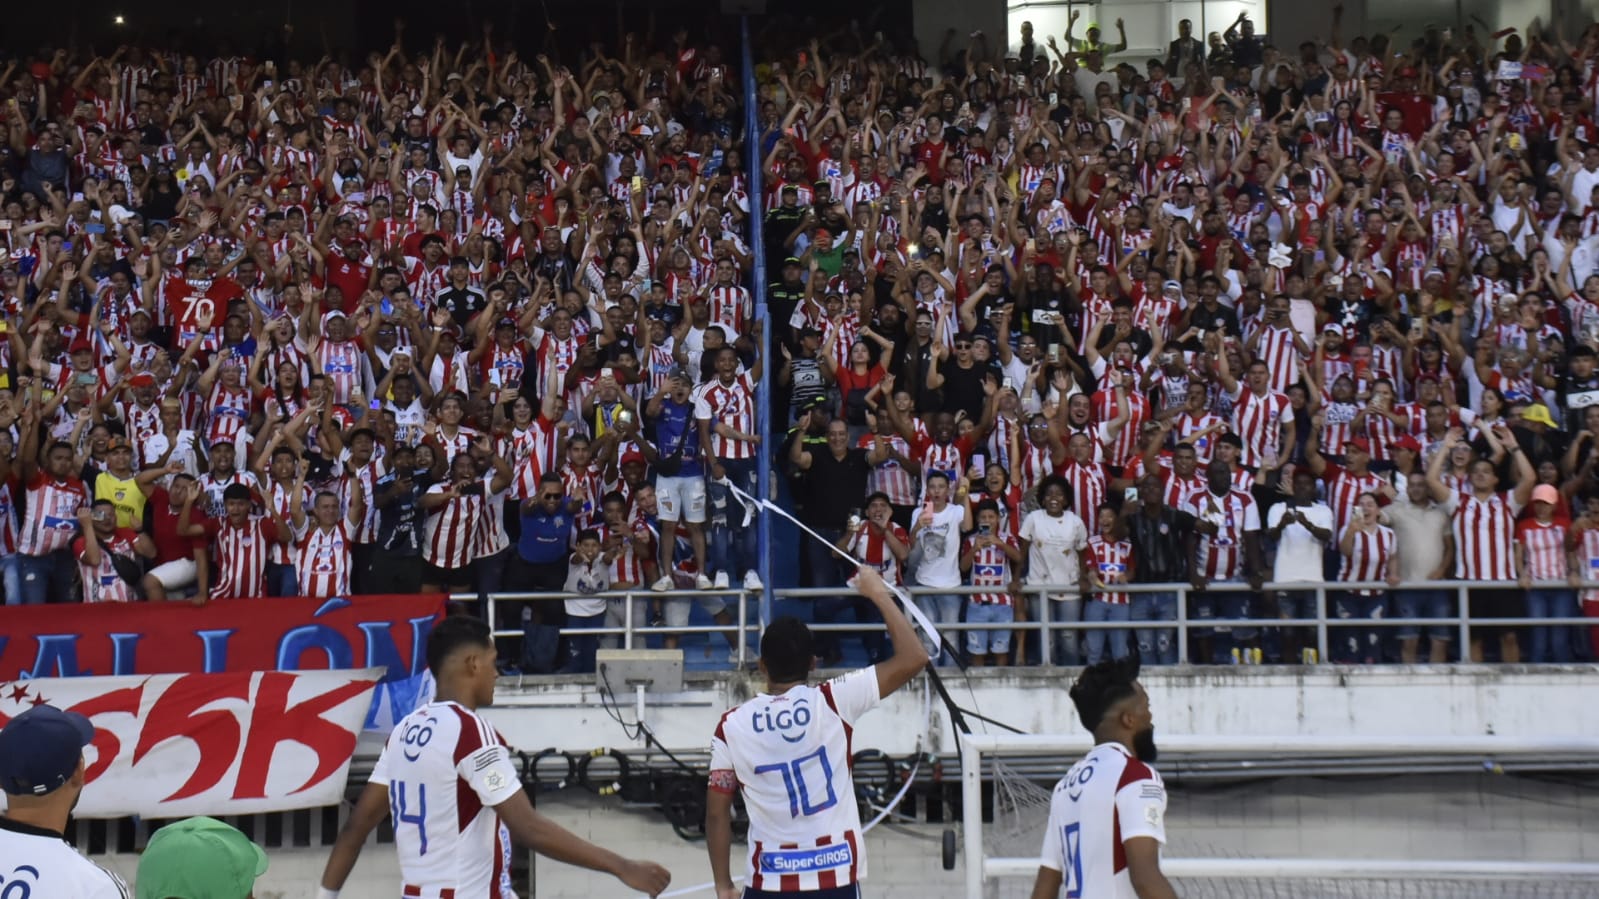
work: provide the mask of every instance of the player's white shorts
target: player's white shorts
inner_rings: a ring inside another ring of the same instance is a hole
[[[658,476],[656,484],[659,518],[663,521],[701,523],[706,522],[706,489],[703,476]]]
[[[167,592],[195,585],[197,574],[196,564],[191,557],[190,559],[176,559],[162,564],[150,570],[148,574],[156,579]]]

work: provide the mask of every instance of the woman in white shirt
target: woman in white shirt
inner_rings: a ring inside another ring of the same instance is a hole
[[[1071,502],[1069,485],[1060,476],[1050,476],[1039,483],[1038,496],[1042,507],[1029,513],[1024,519],[1018,533],[1027,562],[1027,584],[1035,586],[1048,586],[1051,622],[1080,621],[1082,610],[1081,585],[1084,578],[1080,554],[1087,544],[1089,533],[1082,518],[1068,508]],[[1078,665],[1081,660],[1081,633],[1074,630],[1056,632],[1052,662],[1058,665]],[[1036,615],[1035,599],[1022,605]],[[1019,643],[1014,657],[1020,662],[1023,658],[1022,647]]]

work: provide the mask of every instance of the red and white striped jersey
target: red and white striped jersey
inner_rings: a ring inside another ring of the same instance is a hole
[[[1173,469],[1164,468],[1160,471],[1163,482],[1163,500],[1165,505],[1177,509],[1184,509],[1191,499],[1205,492],[1207,485],[1205,478],[1197,472],[1186,479],[1176,474]]]
[[[707,292],[707,299],[709,315],[709,324],[722,326],[732,332],[727,335],[730,341],[743,333],[753,313],[753,308],[749,292],[746,288],[737,285],[712,287]]]
[[[1183,509],[1197,519],[1216,525],[1216,535],[1199,534],[1196,565],[1200,574],[1210,581],[1229,581],[1244,578],[1246,561],[1245,546],[1246,535],[1259,532],[1261,526],[1257,504],[1249,494],[1236,489],[1221,498],[1207,491],[1193,497]]]
[[[391,733],[368,782],[387,786],[405,897],[515,899],[510,880],[511,838],[493,809],[521,791],[521,780],[504,739],[479,715],[455,702],[432,702],[403,718]]]
[[[481,539],[479,532],[482,526],[484,497],[480,495],[454,496],[429,512],[426,525],[426,537],[422,555],[425,562],[441,569],[456,569],[465,567],[473,560]],[[450,484],[440,482],[431,486],[427,494],[442,494]]]
[[[1067,482],[1070,489],[1069,508],[1076,512],[1088,526],[1090,534],[1098,533],[1098,509],[1105,501],[1107,493],[1108,475],[1104,465],[1096,462],[1082,464],[1073,459],[1067,461],[1058,472]]]
[[[1355,475],[1342,467],[1329,463],[1323,473],[1322,480],[1325,486],[1327,504],[1334,513],[1335,533],[1341,535],[1354,511],[1359,496],[1364,493],[1377,493],[1379,487],[1386,482],[1383,478],[1369,472],[1363,475]],[[1379,502],[1387,502],[1379,496]]]
[[[569,463],[562,465],[558,472],[561,478],[565,494],[569,497],[583,496],[582,503],[574,517],[574,527],[579,530],[594,526],[600,519],[601,501],[604,491],[604,482],[601,470],[597,464],[591,462],[586,469],[580,470],[576,469]]]
[[[695,397],[695,420],[712,421],[713,432],[716,423],[725,424],[737,431],[748,434],[755,432],[755,393],[753,381],[747,373],[736,376],[731,384],[724,384],[719,378],[700,386]],[[713,433],[710,439],[710,452],[715,458],[736,459],[753,459],[758,451],[755,444]]]
[[[1053,464],[1050,447],[1036,444],[1024,437],[1021,441],[1021,458],[1016,460],[1011,472],[1016,484],[1024,493],[1033,489],[1052,472]]]
[[[1389,565],[1396,543],[1396,538],[1392,529],[1386,526],[1379,525],[1370,531],[1356,529],[1350,551],[1343,554],[1338,580],[1346,582],[1382,582],[1387,578]],[[1363,595],[1375,595],[1384,591],[1378,589],[1354,591]],[[1340,540],[1348,531],[1350,526],[1346,525],[1341,533]]]
[[[610,562],[610,578],[612,586],[617,589],[645,584],[645,577],[643,567],[647,553],[640,554],[640,547],[647,548],[653,541],[653,535],[645,521],[638,520],[623,528],[613,528],[603,521],[595,525],[603,545],[615,534],[632,539],[622,542],[622,551]]]
[[[1299,362],[1303,358],[1295,343],[1296,332],[1292,326],[1277,327],[1268,325],[1262,331],[1256,347],[1255,358],[1266,363],[1270,374],[1270,389],[1277,393],[1286,393],[1289,387],[1299,379]]]
[[[208,422],[205,445],[209,447],[220,441],[235,442],[241,434],[247,433],[251,414],[254,407],[254,401],[249,390],[245,387],[229,388],[218,382],[213,387],[207,400],[206,409]]]
[[[1196,415],[1185,410],[1177,415],[1172,428],[1172,432],[1177,443],[1190,443],[1194,448],[1198,466],[1202,468],[1208,465],[1213,457],[1216,442],[1228,429],[1226,421],[1219,416],[1206,411]],[[1195,438],[1202,431],[1209,432]]]
[[[510,486],[495,493],[492,483],[497,473],[491,468],[481,479],[484,489],[482,514],[483,519],[480,531],[480,543],[477,550],[477,558],[493,555],[509,547],[510,541],[505,526],[505,500],[510,491]]]
[[[1568,570],[1566,545],[1567,539],[1567,528],[1558,522],[1542,523],[1534,519],[1524,519],[1517,524],[1516,540],[1524,549],[1530,577],[1535,581],[1566,581]]]
[[[853,557],[876,568],[888,584],[903,585],[902,571],[898,560],[889,549],[884,531],[889,532],[906,547],[910,545],[908,532],[898,524],[890,521],[882,532],[864,523],[850,538],[846,548]]]
[[[1581,598],[1584,602],[1599,602],[1599,529],[1587,528],[1578,533],[1576,543],[1577,560],[1583,582],[1590,588],[1582,591]]]
[[[1371,455],[1374,461],[1385,462],[1392,459],[1392,447],[1402,433],[1407,431],[1388,417],[1368,410],[1365,422],[1365,434],[1370,445]],[[1422,434],[1425,425],[1416,432]]]
[[[40,468],[26,483],[24,494],[25,513],[17,545],[17,552],[30,556],[41,556],[70,547],[78,531],[77,511],[88,502],[88,492],[82,481],[73,475],[59,481],[50,477]]]
[[[874,467],[868,475],[867,493],[880,492],[887,494],[892,505],[913,505],[917,500],[917,484],[912,475],[897,461],[891,457]],[[911,457],[911,448],[901,435],[891,434],[882,438],[892,449],[907,459]],[[867,432],[860,437],[858,447],[869,452],[875,447],[876,435]]]
[[[1129,582],[1133,557],[1133,546],[1129,540],[1110,541],[1100,534],[1089,538],[1085,554],[1085,563],[1093,569],[1099,583],[1107,585]],[[1103,590],[1095,593],[1095,598],[1109,603],[1128,604],[1130,599],[1129,593]]]
[[[135,586],[127,582],[118,573],[112,559],[113,554],[132,559],[136,558],[134,547],[138,534],[130,528],[117,528],[111,537],[100,541],[99,565],[91,567],[84,558],[86,536],[81,536],[73,541],[73,552],[79,563],[80,577],[82,584],[82,601],[86,603],[107,602],[131,602],[139,598],[135,593]]]
[[[552,373],[559,376],[563,381],[567,372],[575,363],[582,338],[574,331],[573,335],[564,340],[557,338],[553,332],[544,332],[539,340],[535,356],[539,380],[537,394],[542,397],[550,381]]]
[[[1452,525],[1455,542],[1456,578],[1463,580],[1511,580],[1517,576],[1514,553],[1515,517],[1519,509],[1510,493],[1495,493],[1480,499],[1474,492],[1452,495],[1444,506],[1452,513]]]
[[[1232,413],[1233,431],[1238,434],[1244,444],[1239,464],[1251,467],[1260,467],[1268,455],[1277,456],[1281,449],[1281,425],[1292,420],[1293,412],[1288,396],[1278,392],[1270,391],[1258,395],[1251,389],[1243,386],[1233,398],[1234,403]]]
[[[17,483],[17,479],[13,477],[5,480],[0,480],[0,555],[8,555],[18,552],[19,533],[13,485]]]
[[[292,482],[286,485],[269,477],[270,490],[267,498],[279,516],[286,522],[291,521],[291,507],[293,495]],[[268,561],[274,564],[284,565],[293,564],[293,553],[291,547],[275,542]],[[302,509],[309,513],[314,500],[314,493],[308,485],[302,488]]]
[[[1129,417],[1107,449],[1104,461],[1110,465],[1119,467],[1125,465],[1127,460],[1138,453],[1137,442],[1142,425],[1152,417],[1152,408],[1146,396],[1138,390],[1128,390],[1127,395]],[[1109,423],[1117,414],[1116,396],[1114,390],[1102,390],[1094,393],[1091,399],[1095,420],[1102,423]]]
[[[1164,815],[1167,800],[1162,779],[1151,767],[1132,757],[1120,743],[1099,743],[1056,784],[1051,799],[1049,817],[1038,864],[1061,873],[1066,895],[1099,899],[1136,899],[1123,843],[1134,838],[1148,837],[1165,844]]]
[[[512,461],[515,476],[512,487],[512,496],[518,500],[524,500],[536,494],[540,477],[546,472],[557,469],[560,444],[560,433],[554,423],[540,415],[525,429],[514,430],[511,435]]]
[[[350,594],[350,576],[353,565],[351,551],[353,542],[347,522],[342,520],[326,530],[308,520],[308,527],[296,537],[293,553],[294,563],[301,595],[309,597],[344,596]]]
[[[207,519],[206,527],[213,539],[213,557],[216,562],[210,594],[210,599],[251,598],[265,596],[265,571],[270,548],[277,546],[278,528],[270,518],[252,517],[244,525],[235,527],[226,519]]]
[[[962,547],[962,556],[969,552],[974,553],[968,583],[974,587],[998,588],[991,592],[975,593],[969,597],[971,602],[993,605],[1011,605],[1012,598],[1007,589],[1012,580],[1010,561],[1000,548],[986,545],[975,549],[975,537],[966,537]],[[1021,545],[1015,536],[1004,535],[999,537],[1002,542],[1019,550]]]
[[[857,721],[881,701],[874,668],[864,668],[815,686],[802,683],[778,695],[761,694],[724,714],[711,740],[710,789],[728,793],[742,789],[750,818],[746,883],[753,890],[793,893],[843,887],[866,878],[867,870],[861,824],[852,777],[852,731]]]
[[[313,355],[318,368],[327,378],[332,391],[331,402],[337,405],[348,405],[354,392],[358,390],[364,392],[365,354],[355,340],[335,341],[323,339],[318,342]]]

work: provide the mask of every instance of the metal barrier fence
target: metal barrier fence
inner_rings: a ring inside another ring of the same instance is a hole
[[[1203,592],[1186,583],[1117,585],[1117,593],[1175,595],[1175,619],[1090,622],[1052,619],[1052,604],[1041,599],[1087,599],[1075,586],[1027,585],[1024,589],[1030,619],[1004,623],[934,622],[950,642],[960,648],[956,635],[975,630],[1004,630],[1037,634],[1041,665],[1053,665],[1056,635],[1097,630],[1174,630],[1179,664],[1190,664],[1189,638],[1196,629],[1239,626],[1314,629],[1319,661],[1329,660],[1330,632],[1341,628],[1380,629],[1449,627],[1459,648],[1470,647],[1474,628],[1599,627],[1599,617],[1512,618],[1473,616],[1470,606],[1472,592],[1490,590],[1524,590],[1518,581],[1429,581],[1405,583],[1396,587],[1374,582],[1267,582],[1260,593],[1313,594],[1315,615],[1307,618],[1212,618],[1192,615],[1192,599],[1203,594],[1251,592],[1246,584],[1215,584]],[[748,635],[761,633],[760,616],[750,616],[750,602],[760,596],[739,590],[653,592],[643,588],[594,595],[619,601],[619,624],[601,628],[563,629],[561,634],[617,637],[624,648],[640,647],[648,637],[695,634],[723,634],[730,642],[734,663],[741,667],[749,662]],[[1410,618],[1358,618],[1329,615],[1337,595],[1355,590],[1378,590],[1391,597],[1410,591],[1446,591],[1454,596],[1454,614],[1442,617]],[[666,627],[639,620],[639,605],[654,600],[690,602],[707,594],[725,598],[736,621],[725,625]],[[503,605],[566,600],[568,593],[502,593],[489,595],[485,612],[497,638],[520,638],[522,630],[504,623],[520,617],[502,615]],[[776,600],[810,600],[848,595],[848,588],[773,589]],[[813,632],[858,634],[886,630],[881,623],[818,623],[811,624]],[[961,586],[942,589],[908,587],[912,597],[993,593],[996,588]],[[1577,592],[1566,582],[1533,582],[1531,589]],[[456,594],[451,599],[475,604],[478,594]]]

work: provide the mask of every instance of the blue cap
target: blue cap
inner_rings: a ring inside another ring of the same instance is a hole
[[[83,747],[92,742],[96,729],[85,716],[46,705],[38,705],[12,719],[0,732],[0,790],[7,794],[41,796],[60,788],[73,776],[81,760]]]

